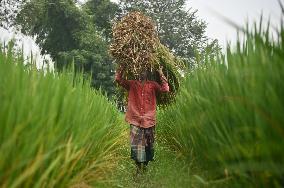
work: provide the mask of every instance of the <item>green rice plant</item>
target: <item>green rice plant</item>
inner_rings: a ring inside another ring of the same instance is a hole
[[[219,187],[283,187],[284,183],[284,115],[284,89],[283,85],[284,75],[284,25],[277,32],[277,39],[271,39],[270,27],[263,28],[262,21],[258,27],[256,24],[253,32],[246,31],[246,38],[238,41],[235,49],[228,47],[226,57],[207,59],[205,63],[189,74],[181,88],[175,103],[166,109],[160,111],[158,119],[163,140],[169,144],[189,161],[194,163],[197,167],[203,169],[206,175],[197,177],[208,185]]]
[[[23,62],[23,55],[17,56],[10,47],[8,50],[1,48],[0,53],[0,187],[7,187],[11,188],[20,187],[70,187],[78,185],[92,185],[105,179],[108,172],[113,168],[116,163],[117,156],[116,152],[120,145],[123,131],[121,116],[113,104],[104,97],[100,92],[90,88],[90,81],[83,78],[82,74],[75,74],[67,70],[60,74],[50,71],[37,70],[35,66],[26,66]]]
[[[158,67],[161,66],[163,67],[165,76],[167,78],[170,92],[166,93],[158,93],[157,96],[157,104],[162,108],[167,106],[173,102],[174,102],[176,95],[178,92],[181,83],[182,77],[180,72],[178,71],[185,71],[185,66],[183,61],[179,58],[174,56],[167,47],[161,44],[159,44],[157,49],[156,52],[156,56],[154,65],[156,66],[154,70],[158,70]],[[159,72],[155,72],[153,77],[156,81],[160,82],[160,77],[158,73]]]

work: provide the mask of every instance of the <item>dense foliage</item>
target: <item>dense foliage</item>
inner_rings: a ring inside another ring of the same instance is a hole
[[[41,0],[33,0],[23,4],[17,16],[16,23],[24,34],[35,37],[36,42],[41,49],[41,54],[50,54],[55,64],[56,70],[62,70],[67,65],[75,62],[75,70],[82,70],[86,73],[92,74],[92,85],[96,88],[101,88],[108,93],[109,96],[113,95],[114,87],[112,83],[113,79],[113,64],[107,52],[108,45],[102,29],[97,29],[103,27],[102,23],[98,28],[94,23],[99,19],[93,20],[94,19],[92,8],[87,8],[93,4],[90,0],[84,9],[80,8],[74,0],[63,1]],[[111,18],[107,17],[105,18],[105,22],[109,23]],[[99,12],[96,16],[100,16]]]

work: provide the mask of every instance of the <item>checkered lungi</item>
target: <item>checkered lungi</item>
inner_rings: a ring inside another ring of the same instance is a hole
[[[134,125],[130,125],[130,133],[131,153],[131,158],[137,162],[144,162],[153,161],[154,155],[154,144],[155,130],[155,126],[148,128],[144,128],[138,127]]]

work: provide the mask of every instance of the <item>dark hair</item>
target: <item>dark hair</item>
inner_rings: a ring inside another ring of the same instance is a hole
[[[148,69],[141,72],[143,73],[140,74],[144,74],[145,72],[146,75],[146,79],[149,80],[153,80],[151,81],[155,80],[155,77],[154,72]]]

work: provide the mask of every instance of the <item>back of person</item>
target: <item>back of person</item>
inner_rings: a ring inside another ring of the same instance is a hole
[[[115,80],[123,87],[128,91],[128,101],[126,115],[125,119],[130,125],[130,132],[131,154],[131,158],[136,162],[137,166],[137,172],[140,172],[143,167],[147,166],[148,162],[153,160],[154,156],[154,148],[156,117],[156,92],[169,92],[169,86],[165,77],[162,71],[162,67],[158,71],[160,75],[161,85],[154,81],[148,81],[145,72],[140,76],[141,80],[126,80],[122,78],[123,69],[118,70],[116,73]]]
[[[156,124],[155,118],[156,112],[156,99],[157,87],[157,83],[153,81],[145,81],[143,84],[141,81],[131,80],[131,87],[129,88],[128,95],[128,101],[126,117],[126,121],[132,124],[142,127],[147,128],[152,126]]]

